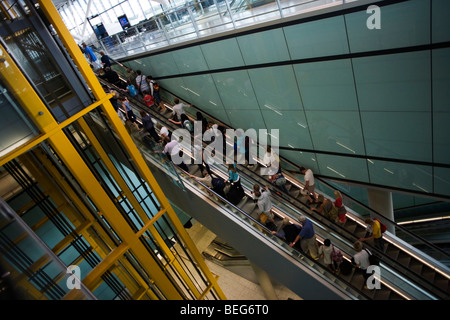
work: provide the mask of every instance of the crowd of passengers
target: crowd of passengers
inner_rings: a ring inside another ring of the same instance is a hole
[[[251,193],[255,205],[258,209],[257,221],[266,227],[270,232],[301,252],[322,263],[333,273],[347,275],[354,267],[366,280],[371,275],[365,272],[370,265],[369,259],[372,253],[362,243],[371,240],[379,250],[384,251],[382,225],[379,220],[369,218],[365,220],[369,236],[356,241],[353,246],[356,252],[350,260],[345,259],[339,249],[333,245],[329,239],[325,239],[321,244],[317,241],[313,223],[309,219],[302,215],[298,218],[298,223],[292,223],[286,218],[277,226],[272,208],[270,187],[255,184]],[[166,108],[161,99],[159,84],[150,76],[146,76],[139,70],[127,69],[127,78],[124,82],[115,71],[111,69],[110,58],[101,51],[101,64],[96,68],[88,54],[87,56],[97,76],[110,84],[103,86],[105,92],[114,94],[110,101],[118,115],[127,127],[133,126],[137,130],[147,134],[153,142],[162,146],[163,152],[170,161],[175,154],[182,155],[180,141],[171,138],[171,131],[166,127],[159,124],[145,110],[138,112],[141,120],[139,124],[133,110],[130,105],[130,99],[140,101],[147,107],[159,112],[165,112]],[[199,167],[202,177],[190,174],[187,165],[182,163],[178,166],[185,174],[206,186],[211,195],[216,195],[237,206],[246,195],[240,181],[239,169],[236,163],[228,165],[228,177],[224,179],[212,172],[207,160],[202,157],[202,163]],[[321,194],[316,193],[314,175],[311,169],[300,167],[300,173],[304,175],[305,184],[301,192],[305,204],[309,206],[311,211],[321,215],[342,226],[345,224],[347,211],[344,205],[341,193],[337,189],[334,193],[334,200],[326,198]],[[268,168],[269,175],[265,177],[275,187],[275,192],[290,194],[286,185],[287,181],[281,169],[279,156],[267,145],[265,155],[262,161],[262,165]],[[169,121],[178,126],[193,132],[193,120],[187,116],[185,110],[194,106],[184,104],[176,97],[173,102],[172,113]],[[213,138],[220,134],[225,135],[225,126],[204,117],[201,112],[197,112],[195,121],[201,121],[203,134],[210,129]],[[234,147],[236,154],[245,157],[247,167],[252,168],[250,161],[250,138],[243,135],[238,135]],[[85,48],[85,54],[90,50]]]

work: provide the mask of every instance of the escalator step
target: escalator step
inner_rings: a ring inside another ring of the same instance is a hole
[[[290,190],[289,192],[292,197],[297,198],[300,193],[300,190],[298,189],[293,189],[295,190]]]
[[[421,273],[424,278],[431,282],[433,282],[435,278],[436,272],[432,269],[427,266],[424,265]]]
[[[363,284],[362,292],[369,297],[373,299],[374,299],[377,291],[380,291],[376,289],[366,289]]]
[[[362,290],[365,284],[365,280],[363,276],[363,275],[358,272],[357,271],[351,280],[352,285],[356,288],[360,290]]]
[[[249,213],[250,213],[255,209],[256,205],[256,204],[252,202],[254,201],[248,201],[241,206],[243,207],[240,207],[244,212]]]
[[[422,268],[423,267],[423,263],[420,262],[415,259],[414,259],[410,262],[409,269],[415,273],[420,274],[421,274]]]
[[[285,186],[287,189],[288,191],[294,186],[290,183],[288,181],[285,185]]]
[[[391,290],[382,287],[381,289],[375,290],[374,300],[389,300],[390,298]]]
[[[411,257],[408,255],[402,253],[401,252],[397,258],[397,262],[398,262],[403,265],[408,267],[411,261]]]
[[[350,232],[352,233],[356,230],[357,226],[356,222],[352,221],[351,219],[347,219],[344,225],[344,228]]]
[[[400,295],[394,291],[391,291],[390,293],[389,300],[405,300],[405,298],[404,298]]]
[[[388,245],[385,252],[388,256],[395,260],[398,257],[399,253],[399,249],[392,245]]]
[[[353,233],[357,238],[365,238],[367,236],[367,232],[366,228],[365,228],[358,224],[356,224],[356,227]]]
[[[246,196],[238,203],[237,207],[241,208],[241,210],[243,206],[247,203],[248,199],[248,197]]]
[[[438,273],[436,273],[435,279],[434,281],[435,285],[448,293],[450,293],[449,279]]]

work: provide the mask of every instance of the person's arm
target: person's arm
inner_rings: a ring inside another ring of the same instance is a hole
[[[174,120],[169,118],[168,120],[173,123],[176,124],[181,125],[181,121],[174,121]]]
[[[373,233],[372,235],[366,238],[361,238],[358,240],[362,242],[374,239],[374,238],[375,237]]]
[[[293,247],[297,242],[301,240],[301,238],[300,233],[299,233],[293,242],[290,243],[290,247]]]
[[[322,204],[317,208],[313,207],[309,208],[313,211],[320,213],[322,213],[324,208],[324,204]]]

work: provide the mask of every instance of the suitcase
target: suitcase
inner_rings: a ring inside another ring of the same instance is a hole
[[[344,259],[340,265],[339,267],[340,271],[340,274],[346,276],[346,275],[350,275],[352,271],[353,267],[353,265],[348,261]]]
[[[226,199],[234,205],[237,205],[242,199],[245,195],[245,193],[243,189],[240,184],[238,184],[234,183],[236,184],[231,184],[230,188],[226,196]]]

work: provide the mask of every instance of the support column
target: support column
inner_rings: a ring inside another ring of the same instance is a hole
[[[269,276],[265,271],[256,265],[254,263],[250,262],[253,269],[256,275],[260,285],[264,293],[264,294],[268,300],[279,300]]]
[[[370,208],[371,208],[385,217],[391,221],[395,221],[392,197],[392,193],[388,191],[372,188],[367,188],[368,199]],[[394,225],[390,224],[391,223],[386,223],[389,232],[395,235],[395,229]]]

